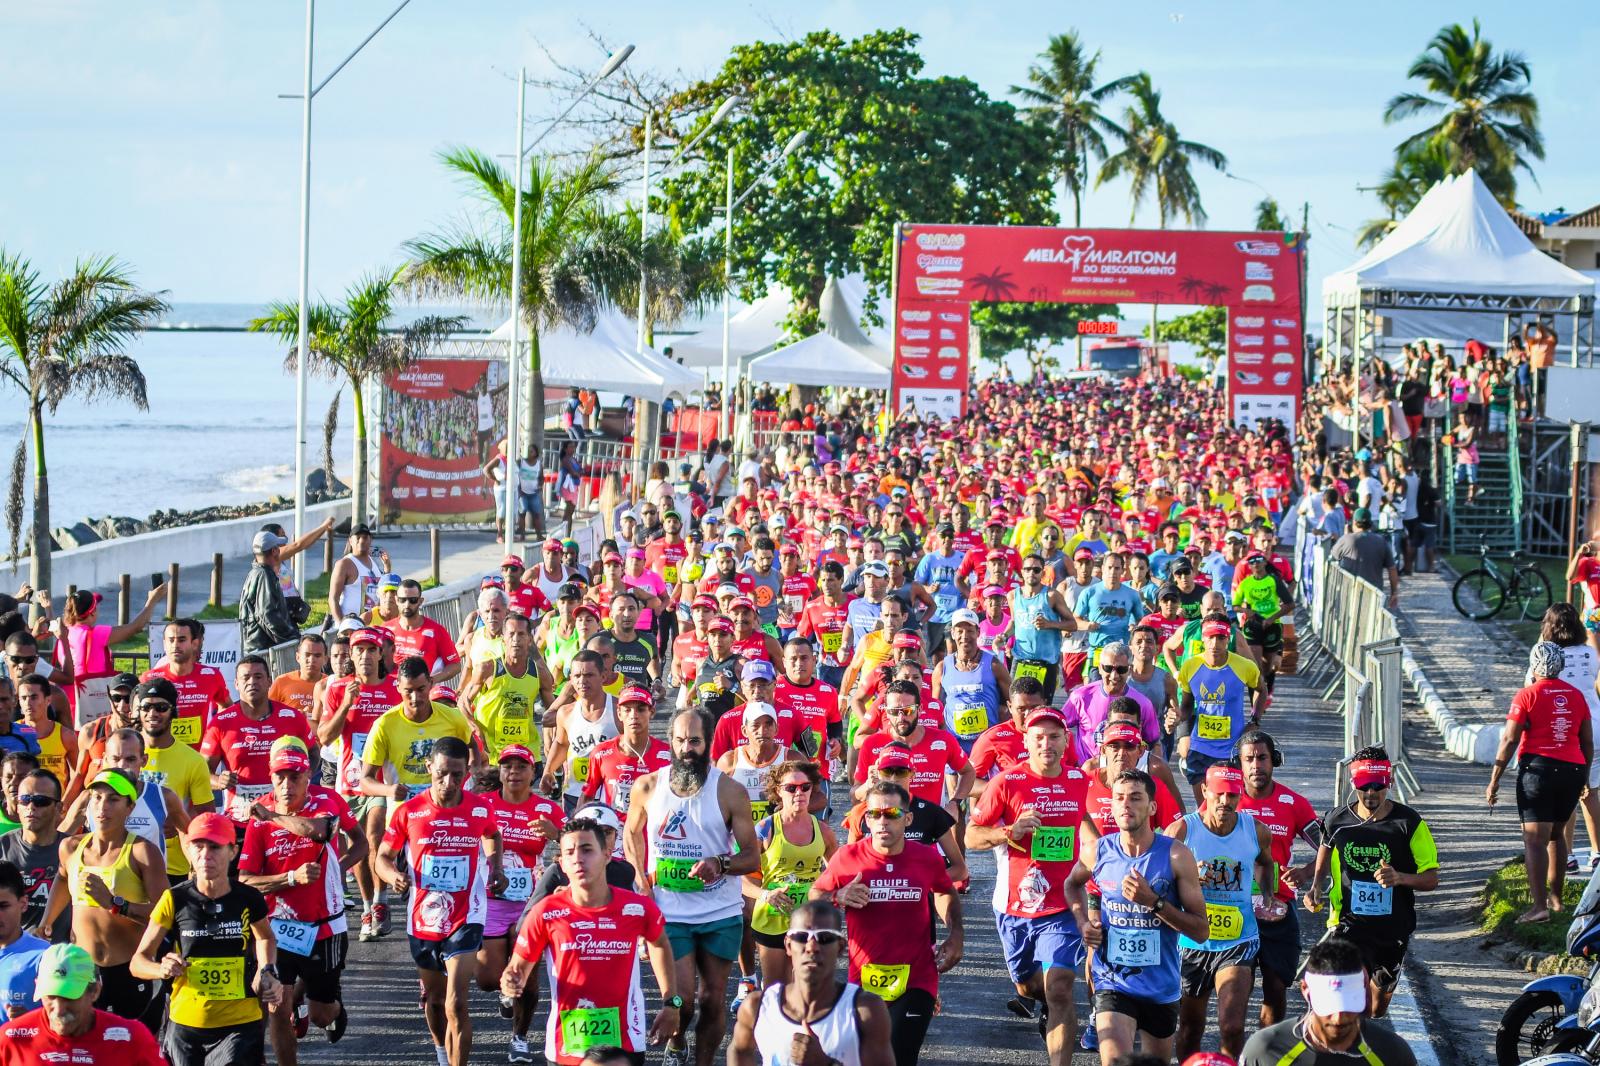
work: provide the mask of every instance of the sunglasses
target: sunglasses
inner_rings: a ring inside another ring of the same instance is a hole
[[[908,813],[906,809],[898,806],[878,808],[867,808],[864,812],[864,818],[878,820],[896,820]]]
[[[57,797],[41,794],[19,793],[16,799],[17,806],[27,806],[48,807],[54,805],[57,801]]]
[[[1115,666],[1102,664],[1098,667],[1102,673],[1106,673],[1118,675],[1130,673],[1130,666]]]
[[[109,701],[113,703],[126,703],[131,702],[132,698],[131,694],[127,693],[109,693]]]
[[[1025,566],[1021,569],[1023,573],[1038,573],[1042,572],[1043,568],[1039,566]]]
[[[823,929],[800,929],[788,931],[785,935],[787,940],[800,945],[815,944],[819,946],[830,946],[842,943],[845,939],[845,934],[837,930]]]
[[[782,791],[789,794],[802,794],[809,793],[813,790],[811,785],[808,781],[807,783],[795,783],[785,784],[780,787]]]
[[[153,711],[159,713],[170,713],[173,709],[173,704],[166,702],[141,702],[138,707],[138,711]]]
[[[22,666],[34,664],[38,661],[38,656],[7,656],[8,662],[14,666]]]
[[[423,601],[421,596],[412,596],[410,597],[397,597],[398,602],[402,604],[417,604]]]

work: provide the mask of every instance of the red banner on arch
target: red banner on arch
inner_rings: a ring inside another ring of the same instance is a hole
[[[895,286],[894,408],[898,411],[909,401],[925,412],[964,414],[966,386],[966,324],[972,302],[1041,302],[1218,305],[1228,308],[1228,385],[1235,422],[1278,416],[1293,426],[1303,391],[1303,241],[1298,233],[1072,229],[1047,227],[910,224],[900,227]],[[958,326],[959,341],[940,342],[940,328]],[[956,360],[946,349],[958,350],[960,371],[949,371],[939,359]]]

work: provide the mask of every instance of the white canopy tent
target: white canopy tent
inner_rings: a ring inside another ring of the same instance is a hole
[[[789,315],[792,304],[787,292],[779,288],[769,292],[761,299],[729,317],[730,358],[736,365],[739,359],[769,351],[783,339],[782,321]],[[711,327],[691,335],[671,339],[666,346],[672,348],[672,359],[681,361],[686,366],[698,368],[721,368],[723,348],[722,326],[719,314]]]
[[[828,332],[824,331],[751,359],[744,368],[745,375],[753,382],[780,385],[859,387],[885,390],[890,385],[890,371],[868,355]]]
[[[1324,279],[1322,288],[1328,345],[1342,360],[1358,349],[1368,354],[1421,337],[1477,338],[1498,346],[1522,322],[1540,318],[1555,327],[1565,349],[1588,356],[1592,346],[1594,281],[1539,251],[1489,192],[1476,172],[1468,172],[1436,184],[1388,235],[1355,264]]]
[[[546,384],[622,393],[659,403],[670,395],[686,396],[702,387],[702,377],[648,347],[642,352],[636,351],[636,332],[633,323],[612,306],[601,309],[593,330],[584,334],[567,327],[541,332],[539,339],[541,370]],[[509,320],[491,334],[489,340],[509,344],[511,324]]]

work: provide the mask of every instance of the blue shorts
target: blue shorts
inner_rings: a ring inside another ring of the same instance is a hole
[[[996,913],[997,930],[1005,953],[1008,970],[1015,983],[1022,983],[1038,970],[1061,966],[1073,972],[1084,962],[1085,956],[1080,933],[1069,910],[1035,918],[1023,918],[1003,913]]]
[[[1192,750],[1182,760],[1181,768],[1186,778],[1191,785],[1199,785],[1204,781],[1206,773],[1210,766],[1225,760]]]
[[[408,937],[411,954],[418,969],[447,973],[446,963],[456,956],[468,953],[476,953],[482,945],[483,935],[483,925],[477,923],[463,924],[444,940],[425,940],[412,935]]]

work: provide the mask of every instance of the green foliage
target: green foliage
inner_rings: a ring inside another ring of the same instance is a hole
[[[1226,308],[1219,306],[1210,306],[1157,324],[1157,341],[1179,341],[1194,344],[1203,355],[1222,356],[1226,346]],[[1150,328],[1146,326],[1141,332],[1143,336],[1149,337]]]
[[[1396,148],[1397,158],[1432,144],[1443,150],[1453,174],[1476,170],[1500,202],[1507,207],[1515,206],[1517,170],[1532,173],[1530,159],[1545,159],[1537,99],[1529,89],[1532,68],[1520,51],[1495,52],[1475,18],[1470,35],[1460,23],[1442,27],[1407,71],[1408,77],[1421,82],[1425,92],[1403,92],[1390,99],[1383,118],[1389,124],[1417,116],[1438,115],[1436,122],[1402,141]]]
[[[1049,130],[1018,121],[1014,106],[991,99],[969,79],[923,77],[917,35],[897,29],[874,32],[853,41],[823,30],[797,41],[757,42],[736,47],[717,74],[684,90],[668,102],[668,114],[704,115],[734,93],[744,102],[693,150],[684,170],[663,184],[663,208],[689,233],[712,227],[725,198],[725,160],[733,149],[736,191],[753,190],[737,211],[732,261],[737,287],[746,298],[756,298],[775,283],[793,292],[803,318],[817,307],[826,278],[861,271],[878,291],[886,289],[891,270],[893,225],[897,222],[1050,223],[1051,148]],[[757,184],[768,160],[803,129],[810,139]],[[670,118],[662,127],[687,139],[695,130],[670,130]]]
[[[1283,217],[1278,203],[1275,198],[1269,196],[1258,202],[1253,224],[1253,228],[1260,231],[1286,231],[1290,228]]]
[[[1097,85],[1100,51],[1089,52],[1074,30],[1050,37],[1046,49],[1028,69],[1026,86],[1013,86],[1010,92],[1025,102],[1027,119],[1051,131],[1053,153],[1064,187],[1073,199],[1073,225],[1081,225],[1081,198],[1088,176],[1089,156],[1104,160],[1107,154],[1105,135],[1116,129],[1100,108],[1108,98],[1127,87],[1134,80],[1128,76]]]
[[[1045,349],[1077,336],[1077,323],[1107,315],[1117,315],[1115,305],[1100,305],[1001,302],[972,304],[972,321],[980,332],[982,358],[999,364],[1013,351],[1024,350],[1031,364],[1040,365],[1040,357]]]
[[[1398,224],[1398,220],[1409,213],[1432,186],[1452,175],[1448,152],[1436,142],[1427,142],[1398,151],[1394,164],[1384,176],[1376,190],[1378,199],[1388,211],[1388,217],[1368,220],[1358,232],[1356,239],[1358,247],[1369,247],[1383,238]]]
[[[1112,131],[1122,144],[1121,149],[1106,158],[1095,181],[1096,186],[1124,176],[1130,180],[1130,224],[1146,197],[1153,191],[1160,227],[1165,229],[1170,219],[1180,216],[1191,225],[1204,225],[1206,218],[1190,163],[1200,163],[1225,171],[1227,158],[1215,148],[1183,139],[1173,123],[1161,110],[1162,95],[1153,86],[1148,74],[1142,72],[1127,80],[1126,90],[1132,99],[1124,110],[1121,124],[1112,123]]]
[[[1485,884],[1480,924],[1484,932],[1506,935],[1531,948],[1558,953],[1563,952],[1566,932],[1586,883],[1581,878],[1569,877],[1565,884],[1562,897],[1565,909],[1557,914],[1553,912],[1549,921],[1535,925],[1517,925],[1515,919],[1533,906],[1528,892],[1526,867],[1523,861],[1517,860],[1507,864],[1490,876]]]

